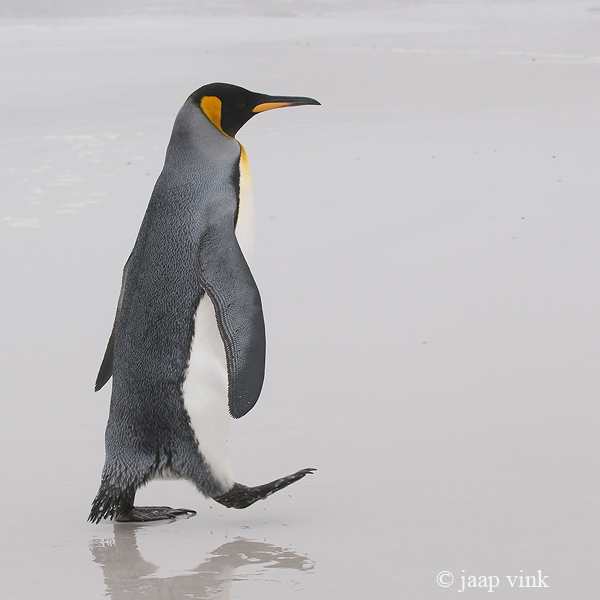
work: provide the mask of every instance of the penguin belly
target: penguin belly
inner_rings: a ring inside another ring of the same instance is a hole
[[[185,379],[182,386],[184,405],[190,417],[190,422],[198,443],[199,450],[214,476],[227,491],[235,484],[229,463],[228,450],[228,438],[231,420],[228,403],[228,377],[225,351],[218,327],[213,305],[208,295],[204,294],[199,302],[194,319],[194,335],[190,350],[190,357]],[[251,264],[254,248],[254,237],[255,223],[253,193],[249,164],[244,148],[242,146],[240,160],[240,180],[238,214],[235,230],[236,238],[247,262]]]
[[[200,301],[194,318],[195,326],[188,368],[182,388],[185,407],[189,415],[192,428],[196,437],[200,452],[216,478],[225,489],[229,489],[234,482],[229,463],[227,446],[230,423],[230,416],[228,410],[228,383],[225,351],[218,328],[213,305],[209,297],[205,293]]]

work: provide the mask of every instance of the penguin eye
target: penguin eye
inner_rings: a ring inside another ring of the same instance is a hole
[[[246,107],[246,103],[244,102],[237,102],[236,104],[237,108],[242,109],[244,109]]]

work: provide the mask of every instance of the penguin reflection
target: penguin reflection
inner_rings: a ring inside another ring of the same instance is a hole
[[[143,525],[130,525],[128,526],[114,526],[114,540],[93,539],[90,548],[93,555],[94,562],[102,568],[108,595],[114,600],[130,599],[134,593],[139,592],[146,600],[166,600],[186,598],[198,600],[209,598],[213,600],[229,600],[232,581],[244,576],[234,574],[237,568],[242,567],[263,565],[263,569],[293,569],[299,571],[310,571],[315,563],[306,557],[265,542],[261,542],[239,538],[221,545],[211,553],[211,557],[200,564],[188,574],[163,578],[151,577],[158,570],[157,566],[144,560],[137,546],[136,532]]]

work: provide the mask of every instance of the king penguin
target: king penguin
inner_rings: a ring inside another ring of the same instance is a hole
[[[216,83],[203,86],[190,95],[176,117],[163,168],[151,196],[135,245],[124,267],[115,322],[94,388],[98,391],[113,377],[110,411],[105,435],[106,457],[99,490],[93,502],[88,521],[97,523],[104,518],[120,521],[151,521],[194,515],[195,510],[133,506],[137,489],[155,478],[180,478],[191,481],[202,494],[228,507],[245,508],[309,474],[315,469],[305,469],[263,485],[250,487],[235,482],[228,461],[227,441],[230,419],[242,417],[256,405],[263,383],[265,364],[265,329],[260,294],[250,269],[254,238],[254,212],[249,164],[245,150],[234,135],[254,114],[280,107],[321,104],[312,98],[265,95],[230,84]]]

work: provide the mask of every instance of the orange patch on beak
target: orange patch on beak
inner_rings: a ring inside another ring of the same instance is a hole
[[[263,103],[256,106],[252,109],[252,113],[258,113],[269,110],[282,107],[288,106],[292,103],[288,102],[266,102],[268,103]]]

